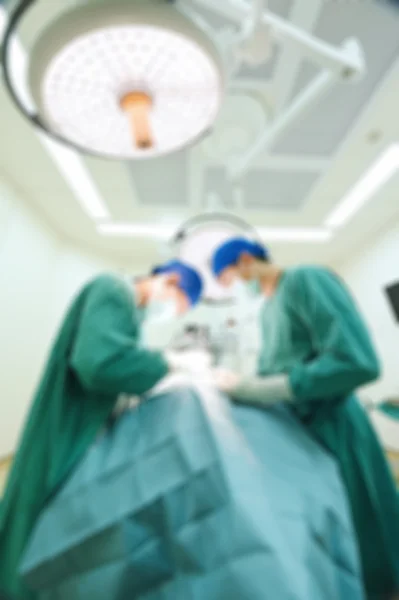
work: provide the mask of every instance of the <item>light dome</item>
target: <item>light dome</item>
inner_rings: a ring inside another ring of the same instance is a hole
[[[205,287],[204,292],[204,301],[213,304],[231,303],[236,301],[238,292],[236,288],[225,289],[215,280],[211,268],[211,261],[214,251],[223,243],[232,237],[241,236],[251,239],[258,239],[255,229],[244,221],[239,218],[228,213],[209,212],[190,219],[182,226],[172,242],[171,247],[173,254],[194,267],[200,272],[204,280]]]
[[[88,3],[64,13],[44,30],[31,52],[29,75],[30,88],[38,110],[39,119],[52,131],[68,142],[89,153],[121,159],[133,159],[160,156],[183,148],[201,138],[212,126],[218,114],[224,95],[223,65],[219,51],[215,44],[197,25],[164,0],[113,0],[108,3]]]

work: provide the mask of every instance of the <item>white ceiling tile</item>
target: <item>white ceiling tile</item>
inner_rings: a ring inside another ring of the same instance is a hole
[[[127,165],[134,185],[137,193],[139,204],[156,207],[167,206],[186,206],[188,201],[188,187],[187,173],[188,169],[187,162],[188,157],[187,150],[158,159],[145,160],[129,163]]]

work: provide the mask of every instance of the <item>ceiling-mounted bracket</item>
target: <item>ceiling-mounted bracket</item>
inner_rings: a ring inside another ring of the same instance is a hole
[[[288,107],[273,120],[265,131],[248,150],[245,154],[232,160],[228,165],[227,169],[230,177],[234,182],[245,174],[252,163],[260,154],[268,150],[275,142],[292,124],[298,120],[319,101],[321,97],[329,91],[337,82],[338,78],[336,74],[328,71],[323,71],[311,81],[311,82],[293,101]]]
[[[245,18],[242,25],[237,37],[237,44],[249,44],[256,34],[259,28],[263,26],[262,21],[262,16],[266,8],[266,0],[253,0],[251,3],[251,8],[248,14]]]
[[[265,133],[258,138],[253,146],[242,156],[235,159],[227,168],[230,176],[234,181],[243,176],[258,155],[271,147],[276,140],[281,135],[319,101],[322,96],[329,91],[340,81],[349,82],[356,82],[364,75],[366,68],[363,50],[359,40],[352,38],[346,40],[340,47],[336,47],[314,36],[291,23],[267,11],[259,12],[261,0],[224,0],[220,3],[213,0],[186,0],[202,7],[241,25],[244,19],[250,19],[251,27],[247,27],[247,35],[251,33],[254,21],[254,15],[258,14],[258,22],[270,27],[274,36],[282,42],[287,41],[296,45],[303,56],[310,59],[323,68],[322,72],[277,116]]]
[[[302,51],[303,55],[311,59],[322,67],[337,72],[346,79],[349,73],[355,73],[364,70],[364,61],[359,42],[356,50],[353,46],[350,50],[345,46],[337,47],[324,41],[286,20],[268,11],[263,11],[260,22],[271,27],[276,37],[281,41],[285,40],[295,44]],[[255,0],[224,0],[220,2],[213,0],[185,0],[186,5],[197,5],[234,22],[240,27],[245,19],[252,14]]]

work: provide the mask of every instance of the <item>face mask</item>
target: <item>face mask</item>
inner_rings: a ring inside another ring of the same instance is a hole
[[[245,287],[246,291],[250,297],[255,297],[261,295],[261,289],[259,281],[256,279],[245,282]]]
[[[153,299],[148,305],[145,312],[145,321],[153,323],[156,322],[161,322],[170,320],[177,316],[177,310],[176,303],[172,299],[168,300],[159,300]]]
[[[143,307],[137,307],[137,317],[139,325],[142,326],[146,317],[146,309]]]
[[[140,342],[145,346],[149,348],[158,350],[165,349],[172,339],[175,332],[175,322],[174,318],[177,314],[175,303],[173,301],[161,301],[153,300],[144,311],[144,319],[140,331]]]
[[[152,296],[145,310],[145,319],[146,323],[162,322],[170,320],[177,316],[177,307],[175,301],[172,299],[163,299],[161,298],[163,287],[165,284],[164,278],[160,277],[155,284]]]

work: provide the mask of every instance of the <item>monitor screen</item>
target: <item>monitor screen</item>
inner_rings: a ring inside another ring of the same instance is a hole
[[[397,321],[399,322],[399,281],[386,287],[385,291],[387,295],[389,303],[393,311],[393,313]]]

